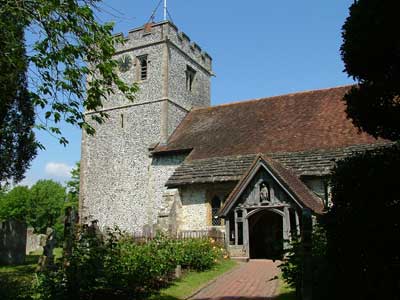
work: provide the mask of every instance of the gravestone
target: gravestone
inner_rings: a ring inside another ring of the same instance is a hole
[[[49,227],[46,230],[46,237],[45,244],[43,247],[43,254],[39,259],[37,270],[38,271],[42,272],[54,266],[54,258],[53,251],[57,243],[54,229],[53,229]]]
[[[28,227],[27,229],[26,248],[26,253],[27,255],[32,252],[37,251],[41,251],[42,249],[42,240],[45,240],[46,236],[45,234],[38,234],[34,233],[34,229],[32,227]]]
[[[9,220],[7,221],[0,222],[0,265],[15,265],[24,263],[25,259],[27,226],[24,222],[13,220]]]

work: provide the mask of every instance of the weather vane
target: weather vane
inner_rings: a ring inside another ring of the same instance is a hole
[[[167,7],[167,0],[160,0],[157,5],[155,9],[153,11],[149,19],[149,22],[154,22],[155,17],[156,13],[158,10],[162,2],[163,2],[163,20],[166,21],[168,20],[168,17],[172,20]]]

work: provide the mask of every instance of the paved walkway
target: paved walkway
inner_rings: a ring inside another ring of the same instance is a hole
[[[247,263],[242,263],[232,271],[223,275],[210,285],[203,289],[198,293],[194,295],[191,299],[202,300],[208,299],[217,300],[240,299],[249,299],[253,300],[270,299],[278,293],[278,287],[279,281],[275,279],[279,272],[278,266],[280,262],[274,262],[270,260],[251,260]]]

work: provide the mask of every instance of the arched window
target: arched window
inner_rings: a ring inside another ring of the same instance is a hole
[[[212,225],[215,226],[220,226],[221,224],[221,219],[217,216],[218,212],[221,207],[221,200],[219,199],[220,198],[216,196],[212,198],[211,203],[212,221]]]

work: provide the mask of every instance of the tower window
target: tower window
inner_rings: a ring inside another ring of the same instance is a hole
[[[187,65],[186,74],[186,90],[188,91],[192,91],[193,84],[196,72],[194,69],[188,66]]]
[[[139,76],[138,76],[140,80],[146,80],[148,75],[148,62],[147,55],[142,56],[138,57],[138,66],[139,64],[138,73]]]
[[[221,224],[221,219],[217,216],[218,212],[221,207],[221,201],[216,195],[211,201],[212,222],[211,222],[213,226],[220,226]]]

